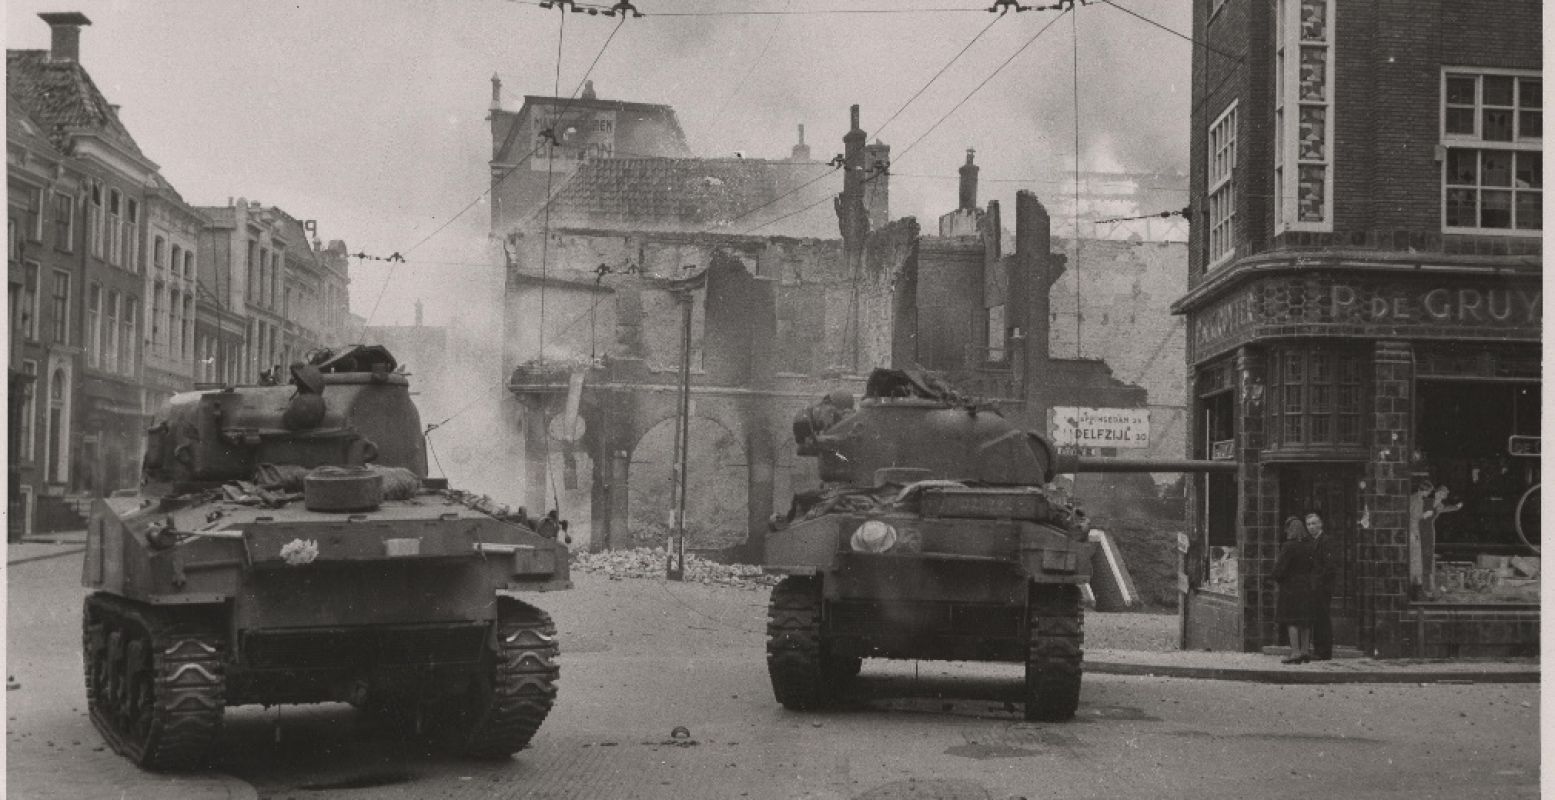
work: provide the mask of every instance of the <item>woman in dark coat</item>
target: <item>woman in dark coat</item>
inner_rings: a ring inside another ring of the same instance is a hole
[[[1305,525],[1299,517],[1291,516],[1284,522],[1285,540],[1271,576],[1279,586],[1276,610],[1277,622],[1288,627],[1291,655],[1281,661],[1287,664],[1305,663],[1311,660],[1311,635],[1319,566],[1312,542],[1308,539]]]

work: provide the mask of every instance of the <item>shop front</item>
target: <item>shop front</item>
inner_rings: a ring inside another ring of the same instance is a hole
[[[1538,519],[1542,297],[1537,268],[1512,269],[1469,262],[1435,268],[1380,259],[1295,258],[1285,255],[1238,266],[1237,275],[1203,283],[1177,305],[1187,315],[1193,398],[1193,457],[1238,460],[1237,473],[1198,477],[1190,492],[1190,541],[1183,629],[1185,647],[1252,651],[1285,642],[1275,620],[1276,587],[1269,576],[1279,551],[1283,520],[1316,512],[1323,518],[1334,592],[1331,607],[1336,645],[1383,657],[1459,657],[1529,655],[1537,653],[1540,573]]]

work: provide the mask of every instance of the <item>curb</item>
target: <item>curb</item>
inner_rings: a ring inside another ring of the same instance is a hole
[[[1441,684],[1493,684],[1540,683],[1539,670],[1479,671],[1431,671],[1400,669],[1365,671],[1292,670],[1200,667],[1095,661],[1084,661],[1085,672],[1106,674],[1252,682],[1270,684],[1375,684],[1402,683]]]

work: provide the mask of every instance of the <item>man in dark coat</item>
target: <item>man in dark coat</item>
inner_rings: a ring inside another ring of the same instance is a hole
[[[1320,515],[1314,512],[1306,515],[1304,520],[1317,562],[1313,602],[1312,640],[1313,660],[1331,660],[1333,651],[1333,642],[1331,612],[1330,608],[1337,561],[1332,551],[1335,539],[1324,535],[1324,524]]]

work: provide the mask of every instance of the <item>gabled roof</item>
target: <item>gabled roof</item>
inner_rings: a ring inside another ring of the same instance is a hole
[[[46,130],[21,107],[14,95],[8,97],[6,110],[7,116],[7,143],[19,144],[48,156],[57,158],[62,154],[57,146],[48,139]]]
[[[543,224],[548,204],[551,227],[587,227],[636,230],[662,230],[740,233],[793,212],[798,212],[773,224],[750,231],[754,234],[833,238],[838,236],[834,208],[826,199],[841,189],[841,173],[827,174],[832,169],[825,163],[739,159],[651,158],[604,158],[587,161],[528,219],[531,225]]]
[[[51,141],[61,146],[67,133],[83,130],[100,133],[135,155],[145,157],[142,152],[85,69],[76,61],[51,60],[48,50],[7,50],[7,87],[9,98],[20,105],[44,127]]]

